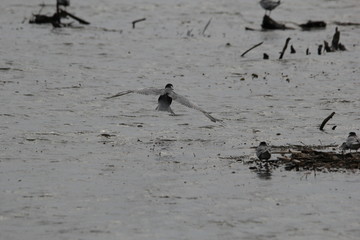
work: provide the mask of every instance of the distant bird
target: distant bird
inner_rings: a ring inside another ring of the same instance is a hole
[[[164,89],[152,88],[148,88],[136,90],[129,90],[121,92],[118,93],[112,96],[105,98],[108,99],[113,98],[125,95],[130,93],[134,93],[146,95],[160,95],[158,99],[158,105],[155,110],[162,111],[167,111],[171,113],[172,115],[176,115],[173,111],[170,106],[172,102],[172,100],[174,100],[187,107],[195,109],[201,112],[213,122],[219,121],[220,120],[213,117],[207,112],[198,106],[192,103],[186,98],[180,95],[176,94],[173,90],[173,85],[169,83],[169,84],[166,85]]]
[[[276,8],[276,7],[280,5],[280,0],[279,1],[267,0],[261,0],[260,3],[261,7],[265,9],[265,14],[266,16],[266,12],[269,11],[269,17],[270,15],[272,10]]]
[[[269,160],[271,157],[271,150],[269,146],[268,146],[266,142],[260,142],[259,146],[256,149],[256,153],[257,157],[261,160]]]
[[[356,150],[356,153],[360,146],[360,140],[356,134],[355,132],[350,132],[348,137],[346,141],[346,142],[343,143],[340,148],[344,151],[349,150]]]

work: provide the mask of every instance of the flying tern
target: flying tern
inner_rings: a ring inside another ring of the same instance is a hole
[[[129,90],[121,92],[118,93],[112,96],[105,98],[108,99],[113,98],[121,96],[132,93],[134,93],[146,95],[160,95],[158,99],[158,105],[155,110],[162,111],[167,111],[171,113],[172,115],[176,115],[173,111],[170,106],[172,102],[172,100],[174,100],[183,105],[197,110],[201,112],[208,118],[213,122],[216,122],[220,120],[213,117],[207,112],[195,104],[191,102],[186,98],[174,92],[174,90],[173,85],[169,83],[163,89],[153,88],[147,88],[136,90]]]

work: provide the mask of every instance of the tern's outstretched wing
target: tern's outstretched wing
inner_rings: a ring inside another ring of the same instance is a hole
[[[113,98],[125,95],[130,93],[134,93],[146,95],[160,95],[164,93],[164,89],[152,88],[143,88],[145,89],[133,90],[129,90],[121,92],[118,93],[112,96],[105,98],[108,99]]]
[[[192,103],[186,98],[180,95],[179,95],[172,91],[169,95],[172,99],[187,107],[195,109],[201,112],[213,122],[220,121],[220,120],[213,117],[207,112],[198,106]]]

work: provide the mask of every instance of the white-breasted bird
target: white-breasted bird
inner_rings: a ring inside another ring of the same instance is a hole
[[[267,0],[261,0],[260,3],[261,7],[265,9],[265,15],[267,11],[269,11],[269,15],[270,15],[272,10],[276,8],[276,7],[280,5],[280,0],[279,1]]]
[[[266,142],[260,142],[259,146],[256,149],[256,153],[257,157],[261,160],[269,160],[271,157],[271,150],[270,146],[268,146]]]
[[[118,93],[112,96],[105,98],[108,99],[113,98],[121,96],[132,93],[134,93],[146,95],[160,95],[158,99],[158,105],[155,110],[162,111],[167,111],[171,113],[172,115],[176,115],[173,111],[170,106],[172,102],[172,100],[174,100],[187,107],[195,109],[201,112],[213,122],[220,121],[220,120],[213,117],[207,112],[195,104],[191,102],[186,98],[178,94],[173,91],[173,85],[169,83],[163,89],[153,88],[147,88],[136,90],[129,90],[121,92]]]
[[[346,141],[346,142],[343,143],[340,148],[344,151],[349,150],[355,150],[357,151],[360,147],[360,140],[358,136],[357,136],[355,132],[350,132],[348,137]]]

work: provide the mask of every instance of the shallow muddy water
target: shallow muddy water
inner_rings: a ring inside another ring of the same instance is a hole
[[[289,172],[279,168],[266,177],[255,174],[241,162],[231,160],[231,156],[254,159],[255,147],[263,140],[274,146],[293,144],[306,145],[340,145],[351,130],[359,133],[360,26],[337,26],[334,22],[360,22],[358,0],[323,0],[285,1],[270,14],[273,19],[284,22],[297,29],[286,31],[245,31],[245,27],[260,29],[264,11],[256,1],[142,1],[122,1],[108,0],[72,1],[68,11],[91,22],[88,27],[74,23],[72,28],[55,29],[49,25],[32,25],[27,23],[32,13],[38,13],[40,1],[4,0],[0,12],[1,31],[0,98],[0,239],[263,239],[360,239],[360,198],[358,173],[325,173]],[[185,96],[223,122],[212,123],[202,113],[174,102],[172,106],[177,116],[155,111],[158,97],[132,94],[108,100],[104,98],[121,91],[149,87],[162,87],[171,82],[177,93]],[[336,27],[342,32],[340,40],[348,51],[317,55],[318,45],[331,40]],[[323,20],[328,24],[326,29],[306,32],[299,30],[293,23],[304,23],[309,20]],[[277,60],[287,37],[298,53],[291,55],[287,49],[283,60]],[[319,124],[332,112],[336,112],[323,131],[319,131]],[[240,57],[245,50],[262,41],[263,45]],[[42,14],[52,14],[55,8],[50,6],[43,9]],[[131,21],[147,18],[133,29]],[[263,53],[267,53],[271,59],[263,61]]]

